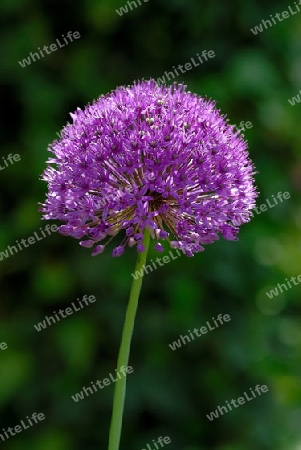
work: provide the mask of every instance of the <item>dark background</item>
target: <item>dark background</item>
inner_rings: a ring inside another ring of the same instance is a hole
[[[242,227],[238,243],[220,240],[193,258],[181,257],[144,277],[130,358],[134,371],[129,377],[121,449],[140,450],[160,436],[169,436],[172,442],[164,448],[179,450],[298,450],[301,445],[301,354],[300,287],[296,286],[270,300],[265,292],[286,279],[301,274],[301,223],[300,104],[290,105],[287,99],[297,95],[301,87],[301,12],[254,36],[250,29],[271,15],[289,9],[286,2],[235,1],[228,3],[191,0],[149,0],[120,17],[115,10],[125,4],[125,0],[52,1],[2,0],[0,5],[1,29],[1,156],[18,153],[22,160],[0,171],[1,195],[0,253],[20,239],[29,237],[46,225],[38,211],[38,202],[44,202],[47,185],[39,179],[48,157],[47,146],[70,118],[69,113],[119,85],[128,84],[139,78],[160,77],[174,65],[184,64],[204,50],[214,50],[216,57],[175,79],[188,85],[189,90],[212,97],[234,125],[243,120],[252,122],[253,127],[245,132],[251,155],[257,169],[256,182],[260,195],[257,206],[281,191],[291,193],[290,199],[254,217],[252,221]],[[92,381],[101,380],[114,371],[136,256],[135,250],[129,250],[120,258],[111,258],[112,247],[102,255],[92,259],[89,250],[81,248],[75,239],[54,234],[0,262],[2,278],[0,342],[7,342],[8,349],[0,351],[0,429],[15,426],[34,412],[46,414],[44,421],[0,444],[7,450],[51,450],[106,449],[113,396],[113,384],[76,404],[70,397]],[[85,294],[97,296],[95,303],[39,333],[33,325],[61,307],[66,307]],[[200,327],[220,313],[230,314],[231,321],[173,352],[168,345],[194,327]],[[205,415],[258,384],[268,385],[268,392],[211,422]],[[39,47],[53,43],[69,31],[79,31],[81,38],[23,68],[17,63]]]

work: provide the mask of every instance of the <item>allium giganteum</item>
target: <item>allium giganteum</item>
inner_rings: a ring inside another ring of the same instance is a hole
[[[234,225],[249,221],[257,194],[253,182],[254,167],[248,156],[247,145],[242,136],[216,108],[214,102],[188,92],[184,85],[158,86],[154,80],[137,82],[132,86],[121,87],[72,114],[73,123],[65,126],[61,134],[61,139],[52,143],[49,149],[54,155],[48,162],[48,166],[43,175],[43,179],[48,182],[49,191],[42,209],[44,219],[57,219],[65,223],[58,228],[61,233],[79,239],[82,246],[92,248],[92,256],[101,253],[113,238],[116,243],[112,256],[121,256],[127,246],[135,246],[138,252],[144,252],[142,241],[145,228],[150,230],[156,251],[162,252],[165,245],[181,249],[188,257],[205,249],[203,245],[215,242],[220,235],[229,240],[236,240],[239,227]]]

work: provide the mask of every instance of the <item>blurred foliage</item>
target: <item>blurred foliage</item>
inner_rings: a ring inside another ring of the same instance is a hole
[[[70,118],[69,113],[119,85],[128,84],[139,78],[160,77],[174,65],[184,64],[203,50],[214,50],[216,57],[176,78],[189,86],[190,90],[215,99],[218,106],[233,124],[251,120],[253,127],[245,132],[257,171],[256,181],[260,192],[258,206],[280,191],[291,193],[290,199],[260,214],[242,228],[239,242],[219,241],[193,258],[181,257],[145,276],[130,357],[134,372],[129,378],[121,449],[140,450],[160,436],[170,436],[173,450],[297,450],[301,448],[301,354],[300,285],[270,300],[265,293],[286,278],[301,275],[301,219],[300,104],[290,105],[287,99],[297,95],[301,86],[301,12],[254,36],[250,29],[271,15],[289,9],[286,2],[235,1],[228,3],[191,0],[150,0],[120,17],[115,10],[126,4],[119,0],[57,1],[1,0],[1,44],[2,144],[1,157],[17,152],[22,159],[0,172],[1,200],[0,252],[45,226],[38,211],[38,202],[44,201],[46,186],[39,178],[48,157],[47,146]],[[6,342],[9,348],[0,351],[0,429],[15,426],[34,412],[46,414],[44,421],[1,443],[6,450],[53,450],[106,449],[113,394],[113,385],[75,404],[70,397],[92,382],[114,371],[136,255],[134,250],[128,250],[122,258],[112,259],[110,249],[99,257],[91,258],[89,250],[81,248],[75,240],[54,234],[0,262],[2,278],[0,342]],[[96,295],[97,302],[68,318],[37,333],[34,324],[85,295]],[[199,328],[220,313],[231,315],[230,322],[173,352],[168,345],[190,329]],[[267,384],[267,393],[211,422],[205,416],[213,410],[259,384]],[[81,38],[22,69],[18,62],[39,48],[53,43],[69,30],[80,32]]]

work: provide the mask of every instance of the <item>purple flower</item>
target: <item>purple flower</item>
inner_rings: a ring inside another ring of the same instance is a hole
[[[53,142],[49,149],[55,157],[50,158],[42,179],[48,182],[49,191],[46,200],[41,209],[44,219],[59,219],[65,223],[58,230],[65,235],[88,240],[79,242],[84,247],[94,247],[93,255],[102,252],[107,243],[124,230],[113,251],[113,256],[121,256],[126,246],[136,246],[138,252],[143,251],[142,240],[144,228],[148,227],[155,242],[155,249],[160,252],[164,249],[160,241],[168,241],[172,248],[179,248],[188,256],[203,250],[202,245],[212,243],[218,239],[220,234],[226,239],[235,240],[241,224],[250,220],[257,195],[253,180],[254,168],[248,156],[247,145],[242,136],[215,107],[215,103],[188,92],[184,85],[158,86],[154,80],[137,82],[132,86],[121,87],[72,114],[73,123],[66,125],[62,131],[62,138]]]

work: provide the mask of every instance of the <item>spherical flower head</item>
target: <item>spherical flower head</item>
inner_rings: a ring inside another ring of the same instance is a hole
[[[44,219],[57,219],[65,223],[58,229],[61,233],[79,239],[83,247],[92,248],[92,256],[101,253],[112,239],[118,240],[112,256],[122,256],[126,246],[135,247],[139,253],[143,250],[143,234],[146,227],[150,230],[156,252],[162,252],[166,246],[161,244],[165,241],[172,247],[180,249],[188,256],[205,249],[202,245],[212,243],[222,235],[225,239],[236,240],[240,225],[250,220],[257,195],[253,180],[254,168],[249,158],[245,140],[216,108],[214,102],[187,91],[185,85],[158,86],[153,79],[118,88],[109,94],[101,97],[92,104],[71,114],[73,122],[62,129],[61,139],[53,142],[48,149],[55,155],[47,161],[48,165],[42,177],[48,184],[47,198],[41,209]]]

